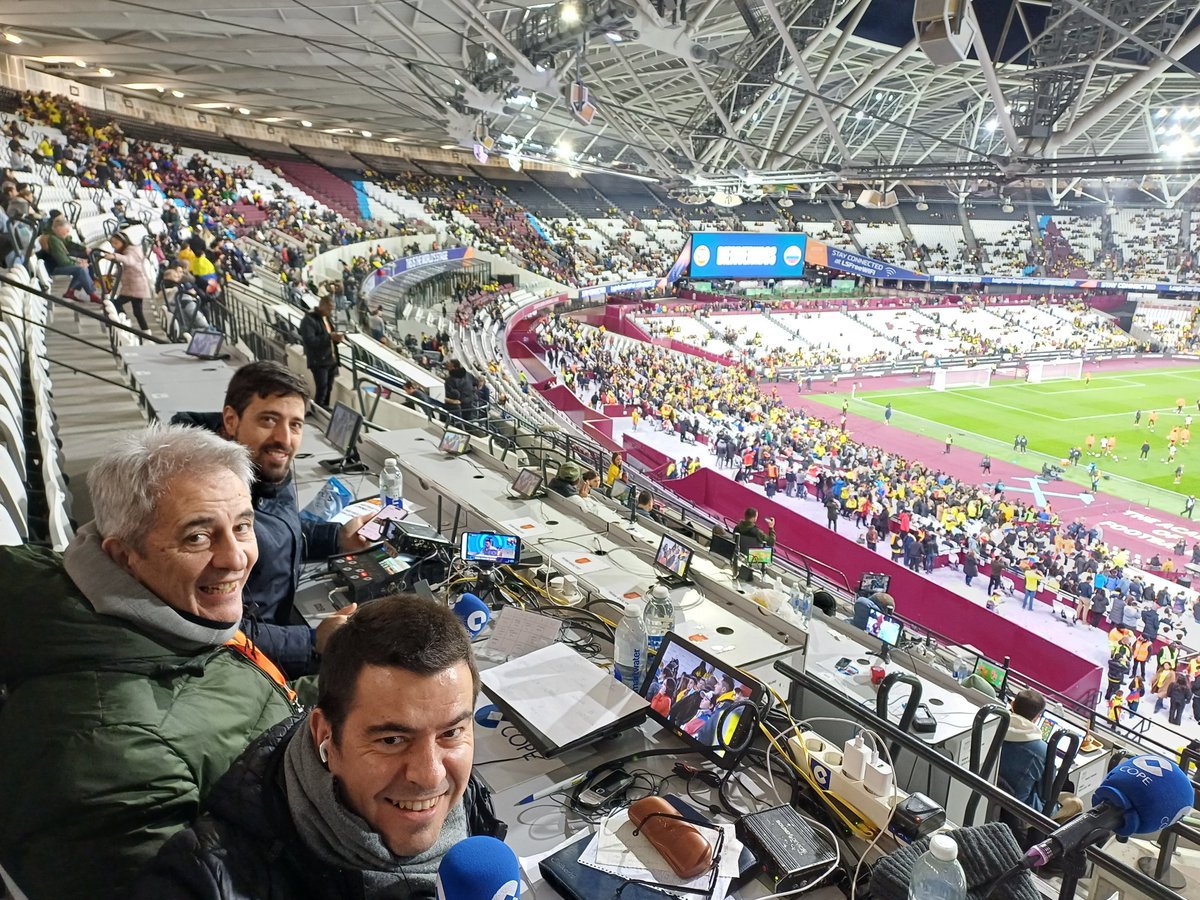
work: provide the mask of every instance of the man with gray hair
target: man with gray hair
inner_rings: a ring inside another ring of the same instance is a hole
[[[245,448],[197,428],[151,427],[128,436],[92,467],[87,477],[96,519],[79,530],[63,555],[36,546],[0,547],[0,566],[6,589],[0,593],[0,682],[9,692],[0,714],[0,862],[32,900],[127,898],[132,878],[167,838],[194,821],[209,790],[251,740],[295,711],[294,697],[279,671],[239,632],[243,588],[258,555],[250,496],[251,464]]]

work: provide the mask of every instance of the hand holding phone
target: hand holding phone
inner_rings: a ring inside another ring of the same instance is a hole
[[[389,522],[399,522],[406,518],[409,513],[406,509],[392,505],[381,507],[379,512],[359,529],[357,535],[372,543],[384,540],[387,536],[386,530]]]

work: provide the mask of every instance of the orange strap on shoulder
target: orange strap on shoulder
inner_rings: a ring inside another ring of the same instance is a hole
[[[295,702],[297,698],[295,692],[289,687],[283,674],[273,661],[258,649],[240,629],[233,638],[227,641],[225,645],[239,652],[281,687],[287,694],[290,701]]]

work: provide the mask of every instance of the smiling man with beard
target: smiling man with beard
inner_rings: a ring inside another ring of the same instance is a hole
[[[171,422],[207,428],[247,448],[256,471],[252,492],[255,516],[254,528],[261,554],[245,588],[242,628],[251,640],[292,679],[317,672],[326,640],[356,610],[353,604],[324,619],[315,630],[303,624],[293,624],[294,601],[302,563],[364,548],[369,544],[356,533],[370,517],[368,513],[342,525],[301,520],[291,464],[301,445],[308,394],[306,383],[280,363],[262,361],[242,366],[229,381],[222,414],[178,413]]]

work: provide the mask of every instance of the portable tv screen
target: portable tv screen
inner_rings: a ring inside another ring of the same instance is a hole
[[[747,731],[755,727],[757,716],[745,708],[728,711],[732,704],[745,699],[759,706],[764,689],[761,684],[684,640],[670,631],[664,638],[642,685],[640,693],[650,704],[649,716],[664,725],[717,766],[731,770],[742,756],[727,749],[739,746],[745,739]]]
[[[192,336],[189,344],[185,351],[186,354],[203,359],[214,359],[219,355],[225,338],[223,332],[212,330],[196,331]]]
[[[752,565],[769,566],[773,560],[773,548],[766,546],[760,547],[751,547],[746,549],[746,560],[747,564]]]
[[[332,446],[345,456],[353,449],[363,422],[363,416],[342,402],[336,402],[324,435]]]
[[[655,559],[655,564],[663,570],[679,578],[685,578],[694,552],[685,545],[675,540],[668,535],[663,535]]]
[[[510,486],[511,492],[522,499],[530,499],[538,492],[542,483],[542,477],[538,472],[524,468],[518,474]]]
[[[876,612],[868,616],[866,629],[867,633],[875,637],[888,646],[896,646],[899,642],[903,627],[902,622],[885,614]]]
[[[863,573],[858,588],[859,595],[869,595],[880,592],[887,592],[889,588],[891,576],[879,573]]]
[[[469,436],[466,432],[448,431],[444,432],[437,449],[441,452],[453,455],[460,455],[466,452],[469,444]]]
[[[998,696],[1002,694],[1007,678],[1008,672],[1004,667],[982,656],[978,656],[975,665],[973,672],[992,686]]]
[[[465,562],[499,565],[512,565],[519,561],[522,541],[517,536],[488,532],[466,532],[461,536],[460,558]]]

